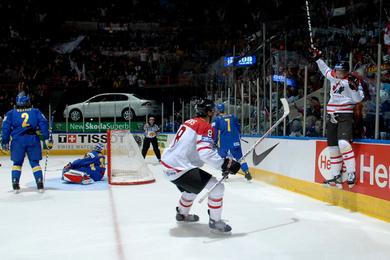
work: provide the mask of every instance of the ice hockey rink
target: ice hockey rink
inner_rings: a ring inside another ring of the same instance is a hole
[[[223,236],[210,233],[208,229],[207,202],[194,203],[193,211],[200,215],[200,222],[193,224],[177,224],[175,220],[175,207],[180,195],[174,186],[165,180],[154,157],[147,158],[148,164],[157,179],[153,184],[133,186],[108,186],[106,181],[87,186],[64,184],[60,181],[61,169],[66,163],[77,158],[76,156],[51,156],[49,160],[46,182],[46,192],[42,194],[37,193],[30,168],[26,162],[23,169],[20,194],[12,194],[10,179],[10,162],[8,157],[0,157],[0,213],[0,260],[17,259],[119,259],[163,259],[167,260],[200,259],[240,259],[390,259],[390,224],[364,215],[331,205],[257,181],[248,184],[242,176],[234,176],[226,182],[223,218],[228,220],[233,229],[231,235]]]

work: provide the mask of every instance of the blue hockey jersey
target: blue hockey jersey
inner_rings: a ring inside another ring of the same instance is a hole
[[[215,130],[214,142],[218,144],[219,147],[223,149],[227,149],[240,146],[240,125],[237,118],[234,115],[221,113],[214,118],[212,125]]]
[[[82,171],[89,175],[94,181],[100,181],[103,177],[106,169],[105,162],[105,156],[100,153],[96,151],[92,151],[88,153],[87,153],[84,158],[75,160],[75,161],[71,163],[71,169],[74,169]]]
[[[45,139],[49,139],[48,122],[44,116],[39,109],[31,108],[26,109],[13,109],[6,113],[6,115],[3,121],[2,130],[2,143],[9,143],[11,136],[13,140],[17,140],[23,138],[27,136],[35,136],[37,131],[39,130]]]

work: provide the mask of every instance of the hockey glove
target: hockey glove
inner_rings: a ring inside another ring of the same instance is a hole
[[[239,171],[241,167],[240,163],[236,161],[229,158],[226,158],[221,168],[222,168],[223,173],[222,175],[224,176],[228,174],[235,174]]]
[[[351,89],[352,90],[357,91],[360,83],[359,79],[355,76],[351,74],[348,75],[348,80],[349,86]]]
[[[1,150],[5,151],[9,151],[9,143],[2,143],[1,146]]]
[[[311,58],[315,61],[316,61],[322,57],[322,51],[318,50],[320,49],[314,48],[310,48]]]
[[[53,148],[53,141],[50,139],[46,139],[45,142],[46,147],[49,151],[50,150]]]

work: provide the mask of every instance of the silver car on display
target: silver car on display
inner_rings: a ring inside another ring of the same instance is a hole
[[[83,118],[109,118],[118,117],[126,120],[130,120],[137,116],[146,116],[150,114],[156,115],[156,114],[160,113],[160,108],[155,101],[144,99],[134,94],[124,93],[105,93],[94,96],[83,102],[67,106],[64,112],[64,117],[68,118],[72,121],[79,121]]]

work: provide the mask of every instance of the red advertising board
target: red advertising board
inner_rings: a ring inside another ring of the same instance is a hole
[[[346,184],[344,184],[343,189],[390,201],[390,145],[382,144],[354,143],[353,146],[355,153],[357,184],[350,190]],[[317,141],[316,144],[315,182],[321,183],[330,177],[330,161],[326,141]]]

